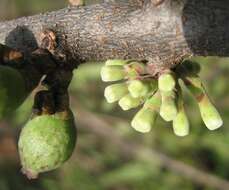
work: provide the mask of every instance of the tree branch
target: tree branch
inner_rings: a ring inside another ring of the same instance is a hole
[[[83,7],[70,7],[57,11],[0,23],[0,43],[4,43],[9,46],[20,50],[26,52],[36,49],[40,43],[40,34],[43,30],[48,28],[53,30],[57,35],[58,43],[57,50],[62,52],[68,62],[77,62],[77,64],[88,61],[99,61],[111,58],[121,58],[125,59],[132,58],[140,60],[144,59],[159,66],[167,67],[171,67],[178,62],[184,57],[192,55],[200,55],[207,56],[211,55],[222,56],[227,56],[229,52],[229,34],[228,30],[229,22],[229,9],[226,1],[217,1],[205,0],[201,1],[195,0],[191,1],[171,0],[165,0],[156,5],[146,9],[139,8],[136,4],[131,5],[123,2],[113,3],[105,3]]]
[[[151,64],[150,69],[156,74],[164,69],[168,69],[179,63],[185,58],[193,55],[210,56],[228,56],[229,50],[229,34],[228,30],[229,22],[229,8],[227,5],[227,1],[197,0],[188,1],[184,0],[144,0],[142,7],[137,0],[131,0],[127,2],[120,0],[116,2],[112,3],[104,3],[82,7],[70,7],[57,11],[0,23],[0,42],[6,45],[22,52],[25,57],[29,55],[36,50],[42,48],[44,30],[54,31],[55,43],[50,46],[54,45],[52,51],[52,59],[59,69],[68,68],[75,68],[80,64],[89,61],[98,61],[115,58],[143,60]]]

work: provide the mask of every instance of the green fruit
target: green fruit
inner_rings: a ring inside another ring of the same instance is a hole
[[[27,175],[28,178],[37,178],[39,173],[49,171],[55,169],[59,167],[71,156],[75,146],[76,138],[76,129],[74,123],[74,119],[72,114],[69,110],[69,112],[63,112],[57,113],[53,115],[47,115],[37,116],[28,122],[22,130],[19,140],[18,144],[23,173]]]
[[[27,95],[26,89],[25,82],[22,76],[17,70],[10,67],[4,66],[0,66],[0,120],[4,117],[16,110],[23,102],[25,99]]]
[[[101,70],[101,77],[104,82],[109,82],[116,81],[124,79],[126,74],[124,68],[121,66],[103,66]]]

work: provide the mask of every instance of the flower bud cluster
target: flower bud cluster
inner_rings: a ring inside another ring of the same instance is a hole
[[[101,71],[101,77],[104,82],[112,82],[119,81],[119,83],[115,83],[110,85],[105,88],[105,97],[108,103],[118,102],[119,106],[125,111],[139,106],[143,107],[136,113],[130,125],[136,130],[143,133],[149,132],[154,125],[158,114],[167,122],[172,122],[174,133],[178,136],[185,136],[189,134],[189,121],[184,106],[182,89],[179,82],[183,81],[185,85],[190,91],[197,101],[200,111],[201,116],[208,129],[214,130],[222,126],[223,122],[218,112],[209,98],[198,75],[200,67],[197,63],[189,61],[185,61],[173,69],[164,71],[158,74],[157,78],[151,75],[147,71],[147,65],[137,61],[121,60],[108,60],[102,68]]]

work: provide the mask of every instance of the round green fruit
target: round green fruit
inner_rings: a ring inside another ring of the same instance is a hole
[[[62,112],[51,115],[46,115],[38,116],[29,121],[23,129],[20,135],[18,146],[22,167],[22,171],[29,179],[37,178],[39,173],[49,171],[57,168],[61,166],[64,162],[70,158],[74,149],[76,140],[76,128],[74,122],[73,114],[70,112]]]
[[[26,92],[26,88],[25,81],[22,75],[17,70],[7,66],[0,66],[0,120],[4,117],[16,110],[23,102],[25,99],[27,94]]]

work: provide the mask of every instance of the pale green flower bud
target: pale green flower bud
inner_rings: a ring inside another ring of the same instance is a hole
[[[129,94],[126,95],[119,100],[119,104],[122,109],[125,110],[125,111],[139,106],[142,102],[143,101],[142,98],[134,98]]]
[[[177,115],[173,121],[173,127],[174,133],[178,136],[185,136],[189,134],[189,122],[186,114],[184,109],[180,109]]]
[[[157,110],[159,110],[161,103],[161,97],[159,92],[156,92],[153,96],[146,100],[142,109],[136,114],[131,123],[132,127],[136,130],[143,133],[149,132],[153,126],[154,126],[157,115]]]
[[[121,99],[121,98],[127,94],[128,94],[128,90],[127,85],[126,83],[118,83],[120,84],[116,84],[110,85],[105,88],[104,95],[108,103],[112,103],[117,101]]]
[[[171,121],[176,117],[177,113],[176,97],[176,93],[174,91],[170,91],[166,92],[161,91],[162,103],[161,102],[160,113],[161,117],[166,121]]]
[[[176,80],[173,74],[171,73],[167,73],[163,74],[159,77],[158,82],[158,86],[161,92],[162,91],[166,91],[164,92],[171,91],[175,88],[176,82]]]
[[[103,66],[101,70],[101,77],[104,82],[108,82],[121,80],[124,79],[126,74],[124,68],[121,66]]]
[[[128,89],[131,95],[132,96],[137,98],[138,97],[142,97],[146,96],[149,92],[153,91],[157,88],[157,84],[156,80],[152,79],[152,80],[145,81],[137,80],[130,81],[130,83],[128,87]]]
[[[185,112],[182,94],[180,87],[178,90],[178,113],[173,121],[173,127],[174,133],[178,136],[185,136],[189,134],[189,122],[187,116]]]
[[[199,102],[198,104],[200,109],[201,116],[205,124],[209,130],[213,130],[217,129],[223,125],[223,122],[221,117],[219,113],[215,107],[211,102],[207,96],[204,96]]]
[[[222,118],[221,117],[219,113],[215,107],[211,102],[204,88],[200,78],[196,75],[192,77],[187,77],[183,79],[183,80],[187,87],[194,96],[196,99],[198,103],[201,115],[202,118],[204,122],[208,129],[213,130],[214,130],[222,126],[223,124]]]
[[[137,113],[134,117],[131,123],[131,125],[135,130],[140,132],[145,133],[149,132],[153,126],[154,126],[157,115],[156,111],[150,109],[142,108],[141,110],[137,112]]]

